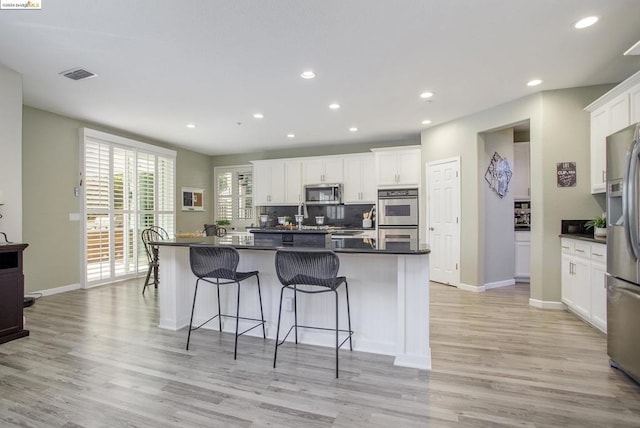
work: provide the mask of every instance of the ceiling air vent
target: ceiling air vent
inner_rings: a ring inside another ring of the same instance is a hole
[[[97,74],[93,73],[90,72],[81,68],[78,68],[63,72],[59,74],[61,74],[66,77],[73,80],[80,80],[90,78],[97,76]]]

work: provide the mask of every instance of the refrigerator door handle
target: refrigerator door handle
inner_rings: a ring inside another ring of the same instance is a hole
[[[640,245],[638,242],[638,221],[636,209],[637,203],[637,175],[638,157],[640,154],[640,145],[638,140],[634,140],[629,154],[627,158],[627,163],[623,180],[623,221],[627,247],[635,262],[640,258]]]

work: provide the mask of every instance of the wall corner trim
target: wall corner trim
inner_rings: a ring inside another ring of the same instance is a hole
[[[464,290],[464,291],[477,292],[482,292],[486,291],[486,287],[484,285],[482,286],[477,286],[460,283],[457,288]]]
[[[564,310],[565,308],[562,302],[558,301],[544,301],[536,299],[530,298],[529,303],[530,306],[542,309],[557,310]]]
[[[509,280],[505,280],[488,283],[484,284],[484,286],[485,290],[486,290],[508,286],[515,285],[515,279],[507,279]]]

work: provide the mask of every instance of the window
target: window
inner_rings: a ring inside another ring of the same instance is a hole
[[[215,220],[229,220],[234,227],[247,227],[254,223],[253,196],[253,173],[252,166],[227,167],[217,167],[214,169],[215,181]]]
[[[131,277],[147,269],[147,261],[145,251],[140,239],[140,232],[148,226],[157,225],[165,228],[171,236],[175,231],[175,152],[124,138],[88,129],[83,129],[82,138],[83,181],[82,186],[84,198],[84,231],[85,285],[92,285]]]

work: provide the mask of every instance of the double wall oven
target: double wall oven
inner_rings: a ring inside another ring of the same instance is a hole
[[[418,189],[413,188],[409,189],[397,189],[379,190],[378,195],[378,238],[379,248],[384,249],[411,250],[416,250],[418,246],[418,223],[419,219],[418,210]]]

